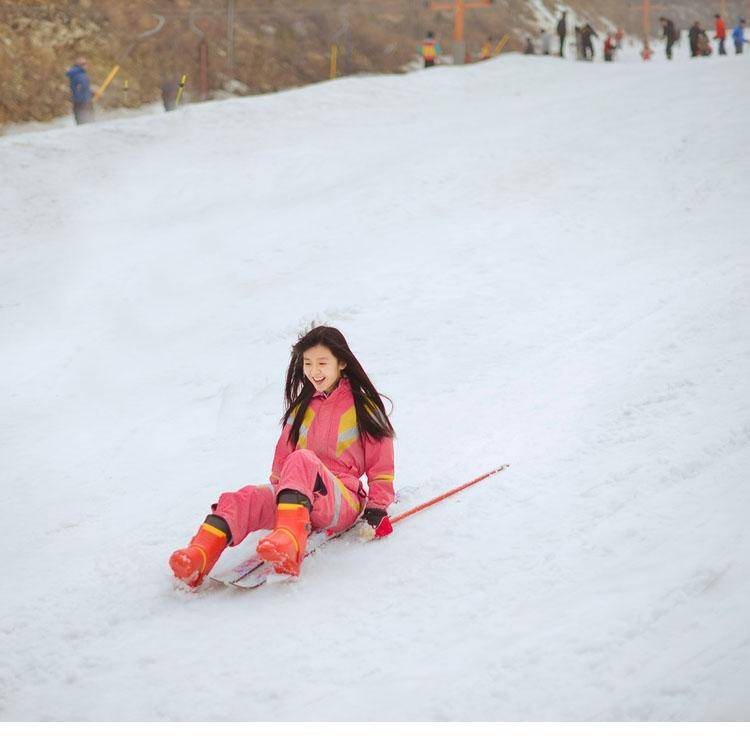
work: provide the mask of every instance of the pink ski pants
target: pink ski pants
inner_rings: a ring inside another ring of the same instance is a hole
[[[284,490],[295,490],[309,498],[312,504],[311,525],[314,530],[325,529],[334,532],[343,530],[354,524],[364,506],[357,494],[350,491],[322,462],[312,450],[300,449],[291,453],[282,465],[279,481],[275,489],[272,485],[249,485],[235,492],[226,492],[221,494],[218,501],[212,508],[215,514],[221,517],[228,523],[232,536],[232,546],[241,543],[249,533],[261,529],[273,529],[275,524],[277,495]]]

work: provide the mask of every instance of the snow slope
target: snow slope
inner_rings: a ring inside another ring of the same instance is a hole
[[[271,96],[191,106],[175,113],[9,137],[0,140],[0,349],[3,575],[0,581],[0,718],[6,720],[380,720],[661,720],[750,719],[750,543],[750,430],[746,132],[748,59],[590,65],[509,55],[487,63],[393,77],[344,79]],[[194,595],[174,587],[166,564],[170,552],[189,538],[220,491],[266,480],[281,413],[283,376],[295,334],[314,320],[340,326],[378,387],[395,401],[399,511],[507,461],[510,470],[406,522],[383,543],[336,542],[305,563],[302,578],[247,593],[209,587]]]

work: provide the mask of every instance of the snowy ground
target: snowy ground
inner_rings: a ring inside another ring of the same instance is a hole
[[[192,106],[176,113],[12,136],[0,140],[0,389],[0,464],[4,575],[0,581],[0,719],[473,720],[750,719],[750,542],[750,394],[747,223],[747,58],[594,65],[509,55],[484,64],[391,77],[344,79],[277,95]],[[298,331],[314,319],[341,327],[378,387],[395,401],[399,511],[506,461],[512,469],[406,522],[381,544],[337,541],[306,562],[301,579],[247,593],[209,587],[194,595],[174,588],[167,566],[169,553],[188,539],[220,491],[266,480],[277,433],[287,355]]]

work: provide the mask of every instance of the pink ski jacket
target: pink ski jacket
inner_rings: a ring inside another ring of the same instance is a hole
[[[270,480],[274,488],[278,483],[282,466],[287,457],[298,448],[312,450],[328,469],[353,493],[357,494],[364,507],[387,509],[394,499],[394,455],[392,438],[377,440],[360,435],[351,387],[347,378],[342,377],[334,390],[329,394],[315,392],[308,407],[302,423],[296,449],[291,446],[288,439],[295,415],[291,414],[284,427],[276,447]],[[361,480],[364,475],[368,481],[366,491]]]

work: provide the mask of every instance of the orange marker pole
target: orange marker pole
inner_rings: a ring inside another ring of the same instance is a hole
[[[464,37],[464,14],[466,9],[482,8],[491,5],[494,0],[450,0],[450,2],[431,2],[429,6],[430,10],[448,10],[453,11],[454,20],[453,43],[453,54],[454,64],[463,64],[465,61],[466,51]]]

